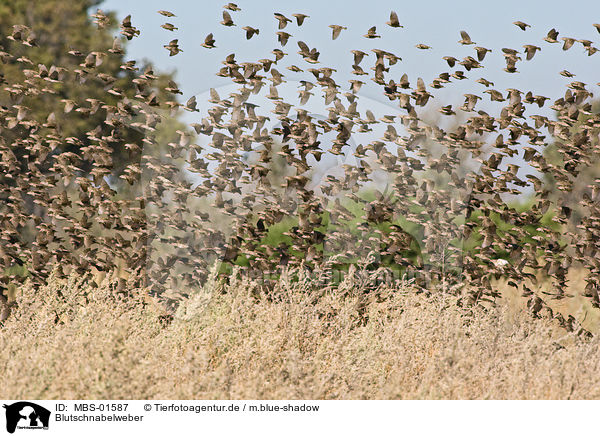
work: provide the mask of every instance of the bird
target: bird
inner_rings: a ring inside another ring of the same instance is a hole
[[[226,11],[224,11],[222,12],[223,20],[219,23],[221,24],[228,27],[235,26],[230,14]]]
[[[526,58],[528,61],[532,59],[537,51],[541,50],[541,48],[540,47],[528,44],[523,46],[525,48]]]
[[[454,57],[450,56],[444,56],[443,59],[446,60],[446,61],[451,68],[453,68],[458,60]]]
[[[475,82],[483,84],[486,88],[490,86],[494,86],[494,83],[484,78],[480,78]]]
[[[516,21],[512,23],[521,29],[521,30],[525,31],[528,27],[532,27],[530,25],[525,23],[521,21]]]
[[[283,57],[287,54],[285,53],[279,49],[275,49],[271,52],[276,56],[275,63],[284,58]]]
[[[562,49],[565,51],[570,49],[572,47],[576,40],[575,38],[565,37],[560,38],[564,41],[564,43]]]
[[[396,12],[395,11],[391,11],[390,14],[390,19],[386,23],[388,26],[396,28],[401,28],[405,26],[400,25],[398,17]]]
[[[259,35],[260,31],[259,29],[251,27],[252,26],[246,26],[242,28],[242,29],[246,31],[246,38],[247,40],[251,39],[254,35]]]
[[[130,40],[134,37],[139,35],[140,31],[131,24],[131,15],[127,15],[123,20],[121,24],[121,34],[123,34],[129,40]]]
[[[309,48],[307,44],[302,41],[298,41],[297,43],[300,49],[298,52],[303,57],[306,62],[313,63],[318,63],[318,58],[320,54],[316,49],[317,48],[309,49]]]
[[[483,61],[487,53],[491,52],[492,50],[487,48],[476,46],[474,49],[476,50],[478,58],[479,61]]]
[[[301,25],[303,24],[305,19],[310,17],[308,15],[299,13],[292,14],[292,16],[296,18],[298,27],[299,26],[303,26]]]
[[[161,25],[161,27],[167,30],[172,31],[177,30],[179,29],[172,24],[170,23],[165,23]]]
[[[11,313],[12,307],[13,306],[3,294],[2,291],[2,287],[0,287],[0,322],[4,322],[5,321],[9,318]]]
[[[343,26],[337,25],[331,25],[329,26],[332,30],[332,40],[335,40],[340,34],[342,30],[346,30],[348,28]]]
[[[280,45],[284,46],[288,43],[287,42],[292,35],[286,32],[280,31],[276,33],[278,37],[278,41],[282,44]]]
[[[458,41],[458,42],[463,45],[468,45],[475,44],[471,39],[467,32],[466,31],[462,31],[460,32],[462,40]]]
[[[354,65],[359,65],[362,61],[365,56],[369,56],[368,54],[362,51],[358,50],[352,50],[351,52],[354,56]]]
[[[444,115],[450,116],[452,115],[456,115],[456,112],[452,110],[452,105],[448,105],[446,106],[442,106],[438,111]]]
[[[101,10],[99,9],[98,8],[96,13],[91,15],[95,20],[94,22],[97,24],[98,28],[103,28],[107,27],[110,21],[109,17]]]
[[[164,45],[165,48],[170,52],[170,56],[172,56],[176,55],[181,52],[184,52],[179,47],[178,43],[178,39],[173,39],[175,40],[170,41],[168,45]]]
[[[284,29],[287,25],[288,22],[291,22],[291,20],[280,13],[275,13],[274,15],[276,19],[277,19],[279,24],[278,25],[280,30]]]
[[[158,13],[166,17],[175,17],[176,15],[169,11],[165,10],[159,10]]]
[[[204,42],[201,46],[209,49],[216,48],[215,44],[215,40],[212,33],[209,33],[206,37]]]
[[[548,32],[546,38],[545,36],[544,40],[550,43],[558,43],[557,37],[558,37],[559,32],[555,29],[553,28]]]
[[[225,5],[224,4],[223,8],[229,10],[236,12],[234,11],[240,11],[241,9],[237,6],[238,5],[233,3],[229,3]]]
[[[368,34],[362,35],[366,38],[371,39],[377,38],[381,38],[381,36],[376,34],[376,26],[374,26],[370,28],[369,29],[367,33]]]

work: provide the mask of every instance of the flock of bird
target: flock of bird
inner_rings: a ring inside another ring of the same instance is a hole
[[[225,57],[216,74],[238,85],[237,91],[223,97],[211,89],[208,115],[189,127],[210,141],[207,147],[198,145],[190,131],[179,131],[180,141],[168,144],[166,154],[148,152],[118,175],[122,182],[144,189],[135,196],[119,195],[117,184],[109,182],[114,170],[110,147],[118,143],[133,153],[160,149],[156,133],[162,119],[182,111],[198,112],[195,95],[182,104],[176,97],[183,93],[172,80],[159,96],[153,70],[139,71],[132,60],[121,67],[135,73],[136,96],[127,98],[99,68],[106,56],[123,53],[121,36],[103,52],[69,52],[82,61],[74,71],[55,65],[33,65],[24,55],[17,59],[8,51],[0,52],[1,62],[21,65],[22,78],[2,77],[2,86],[13,105],[0,108],[0,228],[0,281],[5,285],[16,278],[9,267],[25,264],[33,281],[43,282],[51,272],[62,276],[73,272],[108,271],[118,267],[172,301],[202,285],[214,260],[239,264],[242,271],[260,276],[298,265],[316,271],[363,260],[369,268],[394,265],[414,274],[427,287],[443,281],[465,284],[470,303],[497,297],[492,278],[502,276],[529,298],[530,310],[536,315],[546,312],[573,331],[577,322],[552,313],[535,287],[540,273],[550,276],[556,285],[548,297],[564,299],[569,269],[577,265],[590,271],[584,293],[596,307],[600,306],[600,255],[597,242],[600,235],[600,179],[593,178],[581,187],[581,178],[598,166],[600,116],[592,111],[590,85],[573,80],[560,96],[547,97],[514,88],[499,91],[487,78],[472,80],[485,90],[466,94],[464,105],[437,107],[442,116],[457,118],[456,125],[446,130],[424,121],[419,114],[431,107],[434,90],[471,78],[471,73],[482,68],[490,49],[477,45],[466,31],[461,31],[459,45],[473,46],[473,55],[458,59],[450,55],[443,58],[454,72],[442,72],[428,86],[423,79],[401,74],[401,56],[374,46],[370,53],[354,49],[348,54],[352,81],[337,84],[335,73],[345,65],[324,66],[319,50],[297,39],[298,59],[276,47],[263,59],[238,61],[233,53]],[[110,136],[91,129],[82,137],[63,137],[57,113],[48,113],[45,120],[33,119],[29,107],[42,97],[60,99],[52,85],[93,79],[119,102],[113,106],[96,99],[64,102],[62,120],[102,113]],[[376,118],[370,110],[359,111],[359,91],[369,78],[386,98],[403,113]],[[311,170],[327,156],[336,158],[349,154],[356,158],[343,164],[343,175],[326,175],[318,187],[311,186]],[[521,48],[501,48],[508,74],[517,72],[521,62],[531,61],[543,47],[528,43]],[[290,18],[275,12],[277,42],[283,47],[293,39],[286,26],[302,26],[311,16],[299,13]],[[285,80],[284,68],[295,74],[306,73],[296,101],[284,101],[277,89]],[[506,203],[505,195],[518,194],[528,186],[536,192],[532,208],[520,212]],[[35,45],[33,29],[17,24],[8,39],[25,46]],[[322,96],[330,116],[320,119],[301,107],[312,97]],[[372,198],[362,194],[376,170],[385,172],[390,180],[385,190],[375,187]],[[351,150],[348,143],[354,134],[372,132],[383,125],[384,135]],[[241,9],[231,2],[223,7],[221,26],[235,27]],[[580,43],[590,57],[598,51],[592,41],[562,36],[564,51]],[[128,15],[121,23],[121,35],[129,40],[141,34]],[[519,178],[520,166],[507,161],[518,155],[539,173]],[[123,126],[145,133],[140,143],[123,143]],[[503,103],[498,113],[489,113],[477,107],[482,99]],[[278,225],[285,227],[278,247],[267,243],[269,233]],[[163,45],[172,57],[183,51],[177,38]],[[404,27],[394,11],[383,24],[397,30]],[[273,103],[270,112],[251,101],[260,94]],[[544,39],[547,44],[559,44],[559,32],[552,28]],[[374,25],[363,35],[375,44],[381,36]],[[333,41],[349,29],[342,25],[330,25]],[[554,228],[540,223],[550,210],[556,210]],[[208,50],[218,47],[213,32],[200,45]],[[262,31],[256,27],[242,26],[248,41]],[[535,114],[550,101],[555,118]],[[106,26],[109,19],[100,9],[94,16],[98,26]],[[80,153],[64,152],[62,144],[80,145]],[[543,151],[552,144],[559,159],[551,160]],[[276,178],[274,163],[283,162],[285,170]],[[172,33],[179,28],[167,21],[160,27]],[[121,292],[127,287],[127,274],[118,279]],[[161,10],[160,14],[175,23],[175,13]],[[526,33],[531,25],[518,21],[513,24]],[[475,170],[464,166],[469,158],[480,164]],[[195,178],[182,176],[182,161]],[[474,248],[467,250],[463,246],[474,239]],[[350,205],[361,205],[359,217]],[[270,119],[277,119],[276,127],[268,128]],[[431,47],[419,43],[415,48],[425,50]],[[499,226],[499,218],[513,227]],[[27,238],[25,228],[35,229]]]

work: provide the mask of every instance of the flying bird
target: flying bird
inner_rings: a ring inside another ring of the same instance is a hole
[[[537,51],[541,50],[541,48],[537,46],[531,45],[528,44],[523,46],[525,49],[526,56],[526,60],[530,60],[533,58]]]
[[[471,39],[469,35],[466,31],[465,32],[464,30],[460,32],[461,36],[462,39],[457,42],[461,44],[464,45],[468,45],[475,44]]]
[[[516,21],[512,23],[521,29],[521,30],[525,31],[527,29],[525,28],[531,27],[530,25],[525,23],[521,21]]]
[[[479,61],[483,61],[485,57],[488,52],[492,52],[492,50],[487,48],[476,46],[474,49],[476,50],[478,59]]]
[[[276,33],[278,37],[278,41],[280,42],[282,46],[285,46],[287,44],[288,40],[292,35],[286,32],[280,31],[276,32]]]
[[[204,43],[200,45],[202,46],[209,49],[216,48],[215,44],[215,40],[212,33],[209,33],[205,39]]]
[[[199,111],[196,106],[197,106],[196,96],[192,96],[186,103],[185,108],[190,111],[192,111],[199,112]]]
[[[400,25],[398,17],[396,12],[395,11],[391,11],[390,14],[390,20],[386,22],[387,25],[391,27],[397,28],[401,28],[404,26]]]
[[[288,22],[291,22],[291,20],[280,13],[274,13],[274,17],[278,20],[279,24],[279,28],[280,30],[285,28],[286,27]]]
[[[358,50],[351,50],[351,52],[354,56],[354,65],[359,65],[362,61],[365,56],[368,56],[368,54],[362,51]]]
[[[306,18],[309,18],[309,16],[305,14],[297,13],[291,15],[296,18],[298,27],[299,26],[301,26]]]
[[[219,23],[221,24],[228,27],[235,26],[235,25],[230,15],[227,11],[223,11],[222,16],[223,16],[223,20]]]
[[[179,29],[172,24],[170,23],[165,23],[160,26],[160,27],[170,31],[178,30]]]
[[[544,40],[550,43],[558,43],[557,37],[558,37],[559,32],[555,29],[553,28],[548,32],[546,38],[545,36]]]
[[[458,60],[454,57],[450,56],[444,56],[443,59],[446,60],[446,61],[451,68],[453,68]]]
[[[246,31],[246,38],[247,40],[251,39],[254,35],[259,35],[259,29],[251,27],[252,26],[246,26],[242,28],[242,29]]]
[[[174,56],[181,52],[184,52],[179,47],[178,43],[178,39],[173,39],[168,45],[164,45],[165,48],[170,52],[170,56]]]
[[[561,38],[564,42],[562,49],[565,51],[570,49],[574,44],[576,40],[575,38],[567,37],[563,37]]]
[[[372,26],[368,31],[367,34],[363,35],[365,38],[372,39],[377,38],[381,38],[381,36],[376,34],[376,26]]]
[[[332,40],[335,40],[340,34],[342,30],[346,30],[348,28],[340,25],[329,25],[329,26],[332,30]]]

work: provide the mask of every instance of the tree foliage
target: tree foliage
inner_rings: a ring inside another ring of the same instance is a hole
[[[81,155],[81,149],[90,145],[90,132],[99,137],[113,137],[112,132],[116,128],[122,140],[108,142],[113,151],[113,181],[118,181],[117,177],[128,164],[141,158],[137,147],[126,149],[125,144],[136,144],[141,151],[144,132],[135,126],[112,126],[106,123],[106,110],[141,93],[162,95],[166,84],[173,78],[170,74],[156,74],[155,86],[149,90],[136,83],[136,69],[149,71],[153,67],[149,64],[138,66],[133,63],[127,64],[125,53],[127,39],[118,33],[118,23],[113,12],[95,19],[89,16],[101,2],[97,0],[74,0],[67,2],[56,0],[33,2],[25,0],[0,0],[0,29],[5,29],[0,36],[0,49],[3,60],[0,80],[4,86],[0,89],[0,105],[6,108],[15,105],[27,106],[27,117],[45,124],[50,116],[60,128],[54,146],[57,152],[71,151]],[[35,80],[46,71],[50,71],[53,66],[59,66],[55,79],[45,84],[50,92],[39,94],[32,89],[30,94],[16,96],[7,90],[13,85],[20,84],[27,86],[27,80]],[[31,133],[16,122],[13,128],[3,133],[3,140],[14,143],[17,138],[24,139]],[[22,35],[26,42],[11,40],[11,31],[22,25],[32,30]],[[175,122],[166,127],[174,131],[182,128],[183,124]],[[69,75],[74,75],[77,80],[62,80]],[[95,69],[95,74],[89,74],[89,68]],[[122,65],[129,65],[130,69],[123,69]],[[112,52],[106,52],[112,46]],[[83,166],[84,171],[91,170]]]

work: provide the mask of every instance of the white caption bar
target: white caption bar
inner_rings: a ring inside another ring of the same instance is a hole
[[[186,434],[298,435],[327,434],[361,435],[378,434],[459,434],[463,435],[550,434],[582,434],[592,429],[597,402],[479,401],[188,401],[169,400],[127,401],[84,401],[0,400],[4,407],[0,424],[0,434],[31,435],[106,435],[108,431],[111,436],[136,434],[143,435]]]

